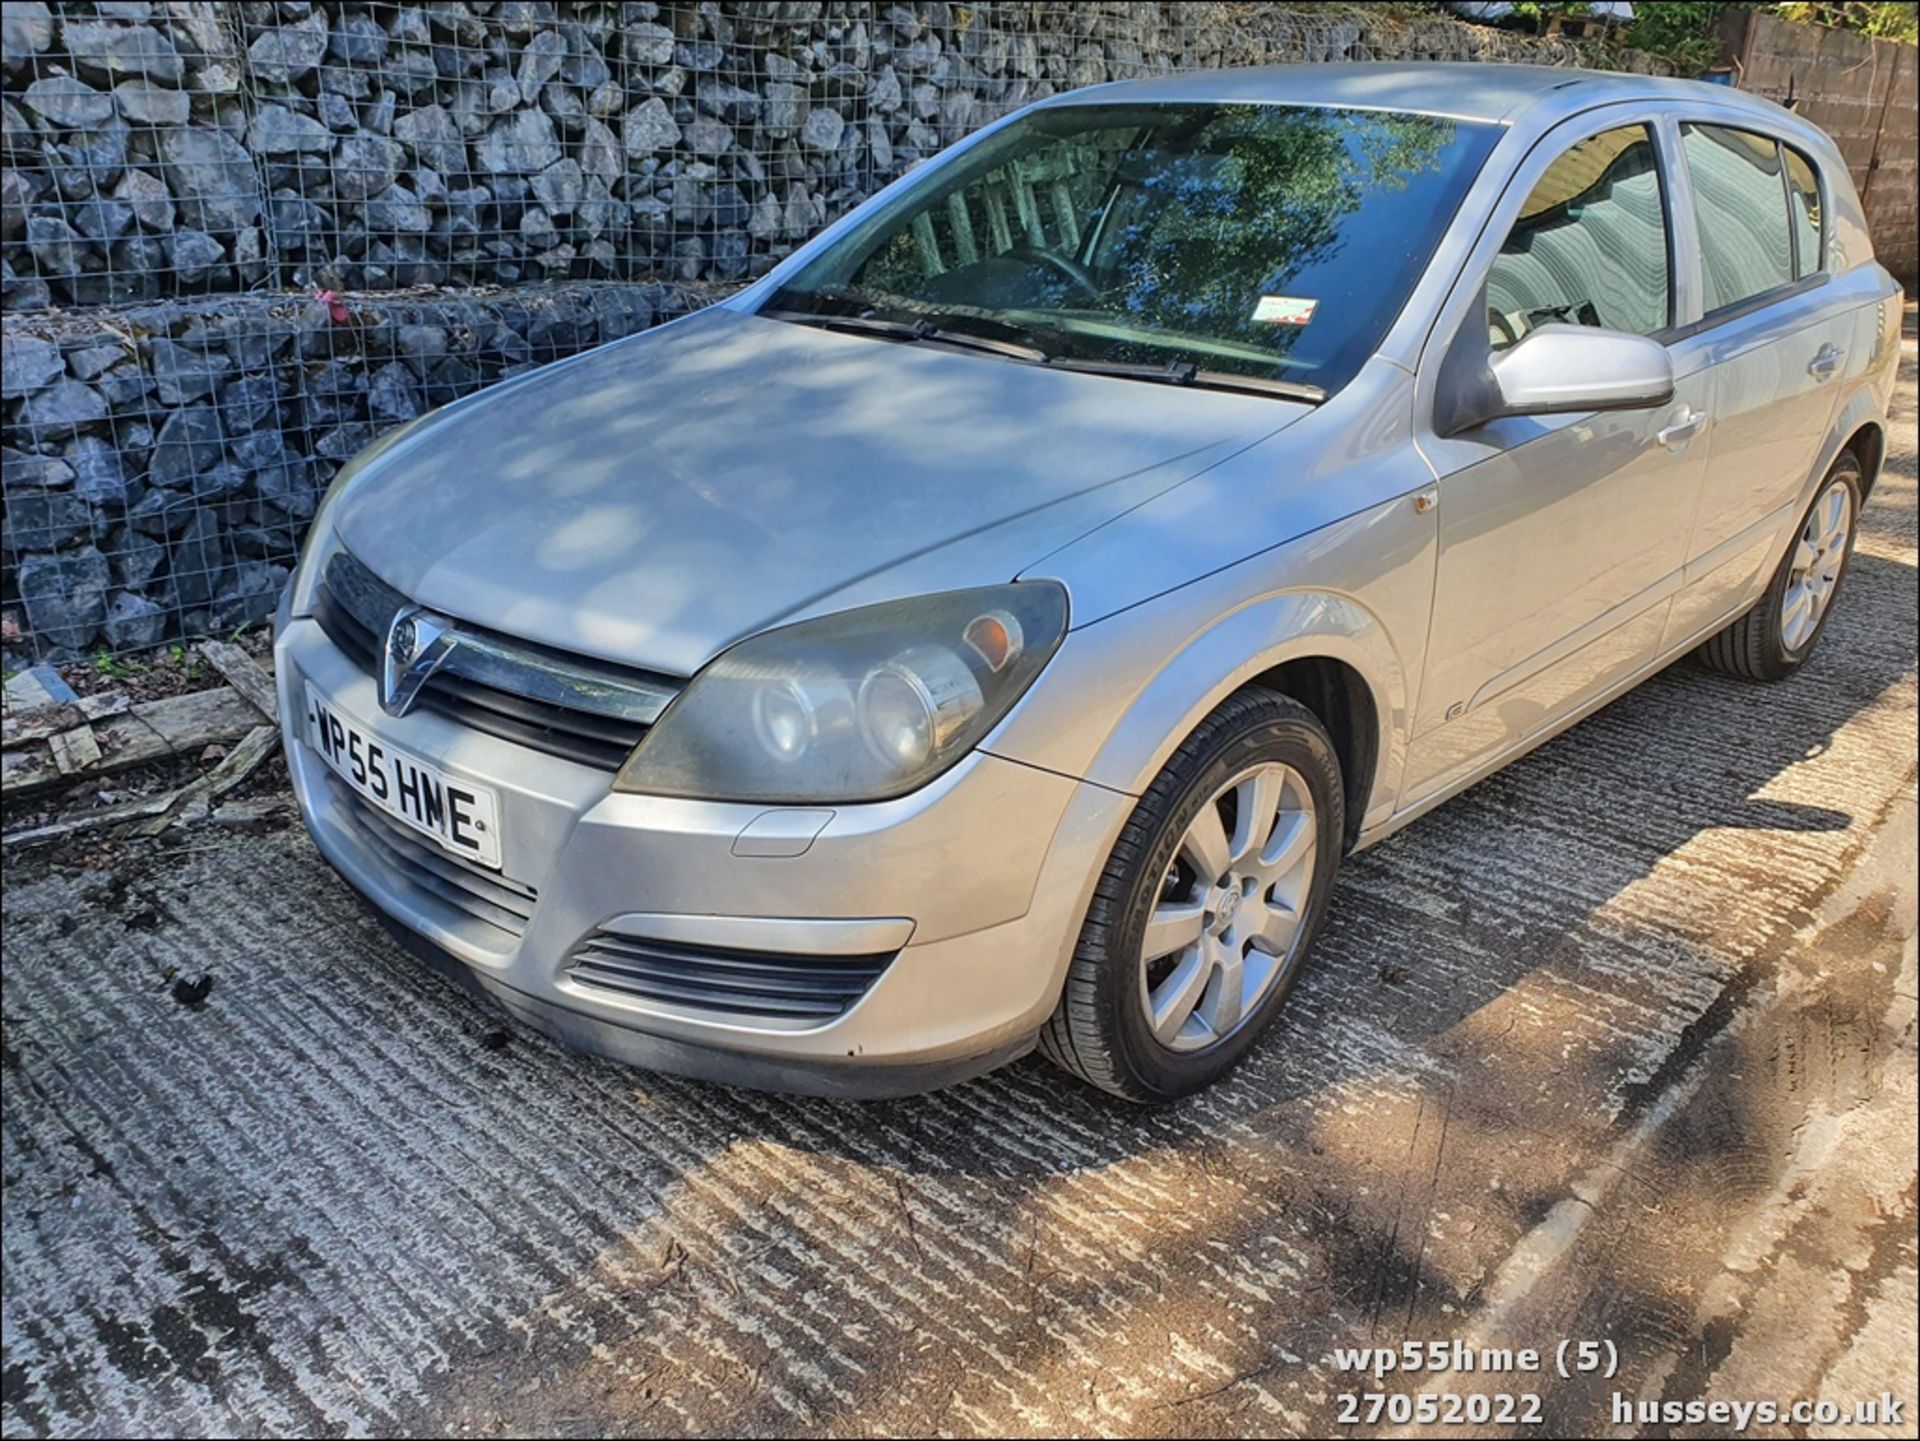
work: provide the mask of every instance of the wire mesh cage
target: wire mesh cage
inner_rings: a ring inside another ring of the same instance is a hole
[[[1014,108],[1065,89],[1169,71],[1278,62],[1381,58],[1579,61],[1582,48],[1384,8],[1238,4],[500,3],[9,3],[4,8],[4,170],[0,170],[0,296],[4,296],[4,643],[9,660],[131,650],[256,624],[269,615],[321,493],[340,464],[386,428],[490,383],[684,313],[760,275],[824,225],[929,155]]]

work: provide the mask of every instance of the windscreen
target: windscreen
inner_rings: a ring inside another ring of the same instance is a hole
[[[1039,109],[998,132],[893,200],[807,265],[765,303],[766,313],[911,320],[1030,345],[1053,357],[1144,366],[1181,366],[1334,390],[1350,378],[1383,337],[1499,133],[1494,125],[1387,111],[1248,104],[1066,105]]]

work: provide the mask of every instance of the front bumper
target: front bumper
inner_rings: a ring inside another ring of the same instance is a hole
[[[286,753],[302,815],[321,853],[418,953],[566,1044],[656,1069],[770,1089],[871,1096],[925,1090],[974,1075],[1025,1051],[1053,1008],[1094,881],[1132,801],[1110,790],[977,752],[923,790],[895,801],[833,808],[781,808],[612,793],[609,774],[471,731],[430,712],[391,719],[378,706],[373,682],[308,619],[282,620],[275,647]],[[450,903],[429,874],[394,864],[357,800],[308,744],[300,721],[309,680],[362,730],[498,793],[503,879],[526,898],[505,897],[513,913]],[[569,973],[588,938],[607,935],[724,952],[773,952],[794,965],[877,951],[898,952],[849,1008],[828,1019],[740,1014],[721,1006],[621,995]]]

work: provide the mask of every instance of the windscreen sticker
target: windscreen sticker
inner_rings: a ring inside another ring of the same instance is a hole
[[[1317,299],[1262,295],[1259,300],[1252,317],[1255,322],[1282,324],[1305,325],[1311,321],[1318,304]]]

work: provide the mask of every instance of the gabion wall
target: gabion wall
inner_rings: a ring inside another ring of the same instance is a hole
[[[4,640],[8,660],[147,648],[177,637],[230,632],[268,615],[317,500],[336,467],[384,428],[501,378],[645,328],[758,275],[823,225],[923,158],[1010,109],[1063,89],[1169,70],[1332,58],[1590,60],[1575,49],[1436,18],[1406,25],[1377,10],[1232,4],[501,3],[7,3],[4,7],[4,171],[0,173],[0,291],[4,296]]]

